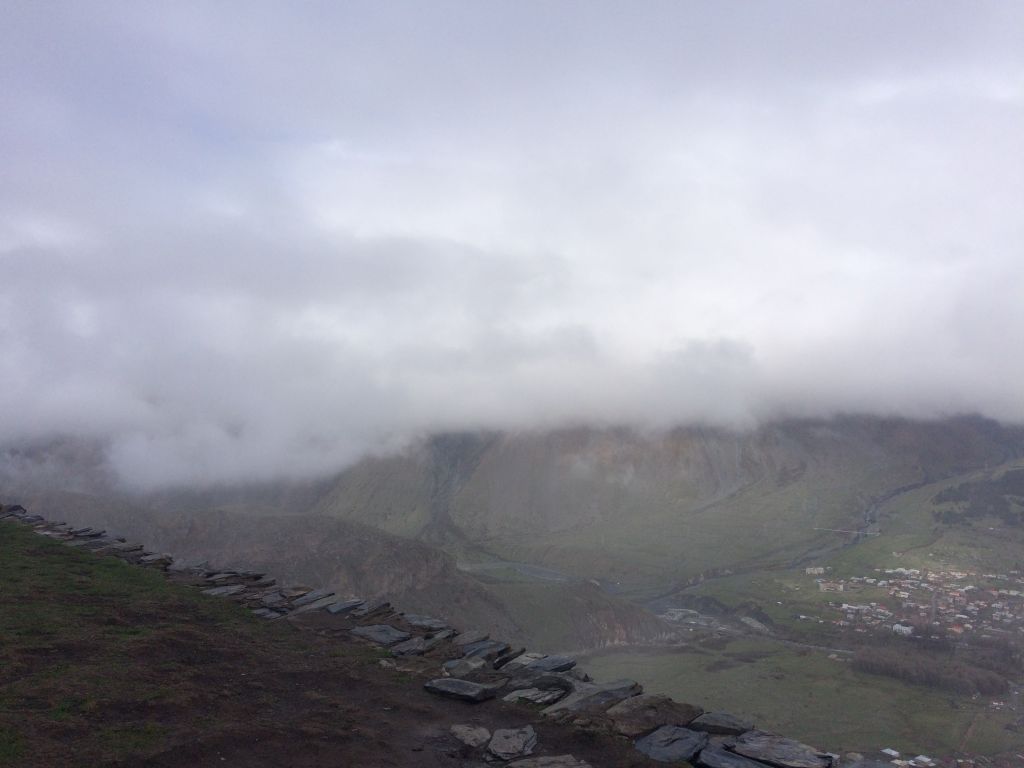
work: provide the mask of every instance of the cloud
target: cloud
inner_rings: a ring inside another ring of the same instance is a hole
[[[1022,10],[1000,2],[923,8],[885,4],[649,4],[626,13],[613,4],[448,4],[304,4],[182,3],[16,4],[0,34],[0,82],[9,103],[0,141],[0,351],[7,369],[0,405],[6,443],[70,434],[102,439],[120,475],[144,486],[317,474],[426,430],[459,428],[538,428],[570,423],[629,423],[655,427],[694,421],[742,427],[777,416],[859,411],[929,417],[970,410],[1022,422],[1024,315],[1018,288],[1024,279],[1019,201],[1024,198],[1024,59],[1018,46]]]

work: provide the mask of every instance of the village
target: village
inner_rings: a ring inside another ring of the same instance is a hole
[[[819,591],[848,597],[827,603],[837,614],[830,617],[799,616],[805,620],[827,620],[836,626],[860,632],[881,631],[906,636],[928,636],[941,634],[1024,640],[1024,575],[1020,572],[977,574],[954,570],[925,571],[905,568],[875,569],[874,575],[829,579],[826,567],[807,567],[804,574],[814,577]]]

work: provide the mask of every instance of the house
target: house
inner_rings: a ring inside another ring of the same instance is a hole
[[[911,626],[899,624],[897,623],[892,626],[892,631],[896,634],[904,636],[912,636],[913,632],[913,627]]]
[[[808,567],[804,569],[806,575],[822,575],[826,572],[824,567]]]

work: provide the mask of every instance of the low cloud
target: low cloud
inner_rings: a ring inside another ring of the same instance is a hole
[[[1024,61],[1015,34],[1024,18],[1007,4],[956,4],[916,11],[869,3],[823,10],[773,3],[770,19],[748,4],[654,5],[624,20],[614,6],[454,6],[450,9],[308,6],[299,11],[274,4],[91,4],[88,13],[73,3],[19,6],[0,35],[0,81],[10,105],[0,136],[0,349],[6,373],[0,404],[5,445],[67,435],[98,439],[119,476],[141,487],[317,475],[430,430],[626,423],[655,428],[691,421],[744,428],[766,419],[854,411],[931,418],[970,410],[1008,421],[1024,421],[1024,323],[1021,201],[1024,197]]]

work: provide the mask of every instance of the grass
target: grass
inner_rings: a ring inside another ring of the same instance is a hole
[[[1024,735],[1004,729],[1011,717],[986,708],[985,704],[854,671],[844,662],[829,659],[825,653],[793,650],[763,639],[741,639],[722,644],[724,648],[689,648],[678,651],[624,652],[594,655],[582,661],[597,679],[632,678],[642,683],[647,691],[662,693],[712,709],[729,711],[752,718],[756,724],[831,750],[871,751],[888,746],[911,753],[949,754],[957,749],[976,715],[979,723],[965,746],[968,751],[987,755],[1024,746]]]
[[[26,741],[35,741],[45,729],[48,742],[81,742],[85,756],[95,747],[96,764],[160,746],[166,730],[159,723],[161,707],[192,695],[180,686],[202,674],[205,658],[194,649],[217,634],[240,630],[257,638],[269,630],[235,606],[169,583],[161,574],[128,565],[115,558],[98,557],[38,536],[22,526],[0,522],[0,689],[0,765],[20,765]],[[93,739],[82,737],[94,730]]]

